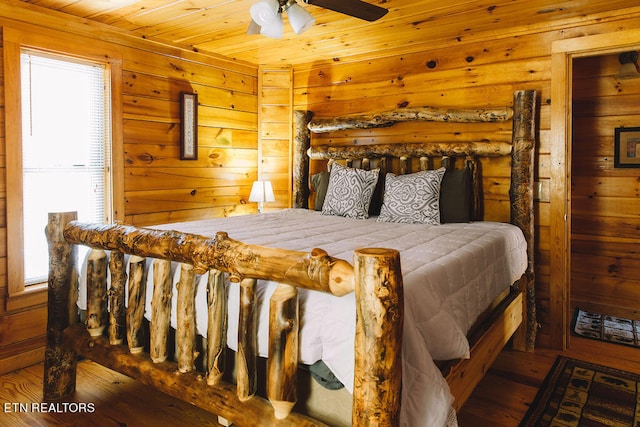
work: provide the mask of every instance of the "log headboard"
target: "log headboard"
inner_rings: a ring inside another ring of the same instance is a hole
[[[375,161],[378,165],[391,164],[394,157],[401,174],[407,172],[411,166],[411,157],[421,170],[428,168],[430,163],[436,164],[436,158],[441,158],[445,168],[454,162],[449,158],[463,158],[466,166],[471,166],[474,191],[474,218],[481,219],[478,213],[480,192],[477,159],[481,158],[510,156],[511,169],[509,189],[510,213],[510,222],[522,230],[528,245],[527,292],[527,327],[526,342],[520,343],[522,347],[533,350],[537,326],[535,307],[534,278],[534,208],[533,204],[534,168],[534,151],[536,135],[536,92],[532,90],[519,90],[514,92],[513,105],[504,107],[455,109],[426,107],[418,108],[405,108],[376,114],[315,119],[311,111],[295,111],[296,127],[293,160],[293,207],[308,208],[310,160],[338,160],[357,161],[366,166]],[[453,141],[435,141],[427,143],[404,143],[361,145],[311,145],[312,134],[357,129],[386,128],[405,121],[423,121],[466,124],[494,122],[512,122],[510,143],[499,138],[465,142]]]

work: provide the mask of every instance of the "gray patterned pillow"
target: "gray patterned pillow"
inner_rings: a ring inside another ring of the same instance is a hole
[[[442,168],[435,170],[423,171],[407,175],[401,175],[387,174],[383,202],[380,214],[377,221],[384,222],[409,223],[418,223],[434,225],[440,225],[439,197],[441,182],[446,168]]]
[[[379,169],[370,170],[370,171],[345,167],[336,162],[332,164],[330,174],[329,183],[322,210],[322,215],[333,215],[361,219],[366,219],[368,216],[369,205],[378,179]]]

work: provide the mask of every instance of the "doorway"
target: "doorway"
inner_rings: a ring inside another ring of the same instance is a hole
[[[630,30],[616,33],[596,35],[556,41],[552,45],[552,82],[551,135],[550,224],[550,236],[551,244],[549,305],[550,327],[550,343],[552,347],[563,349],[569,345],[569,328],[571,312],[571,232],[572,194],[571,187],[572,155],[572,110],[573,66],[576,59],[617,53],[622,51],[635,50],[640,47],[640,30]]]

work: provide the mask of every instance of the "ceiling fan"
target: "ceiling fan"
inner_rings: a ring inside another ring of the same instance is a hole
[[[303,0],[304,3],[328,9],[344,14],[371,22],[375,21],[387,14],[388,9],[384,8],[359,0]]]
[[[250,11],[252,19],[247,34],[262,34],[269,37],[276,38],[282,37],[283,31],[282,13],[286,12],[290,23],[296,34],[300,34],[310,28],[316,20],[308,11],[297,4],[296,0],[261,0],[253,4]],[[389,10],[360,0],[299,0],[305,3],[327,9],[371,22],[375,21],[387,14]]]

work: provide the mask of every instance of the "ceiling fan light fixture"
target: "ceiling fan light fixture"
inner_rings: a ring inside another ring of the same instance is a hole
[[[300,34],[312,27],[315,22],[315,18],[305,9],[296,3],[295,0],[291,0],[293,1],[288,2],[285,10],[286,10],[288,16],[289,22],[292,28],[296,34]]]
[[[261,26],[260,33],[265,36],[272,38],[282,38],[284,30],[284,26],[282,17],[282,13],[277,13],[276,17],[268,22]]]
[[[258,25],[262,27],[266,26],[271,21],[277,19],[280,11],[280,5],[278,0],[261,0],[251,6],[250,10],[250,14],[253,21]]]
[[[261,28],[262,27],[258,24],[252,19],[248,27],[247,32],[248,35],[259,34],[260,34]]]

